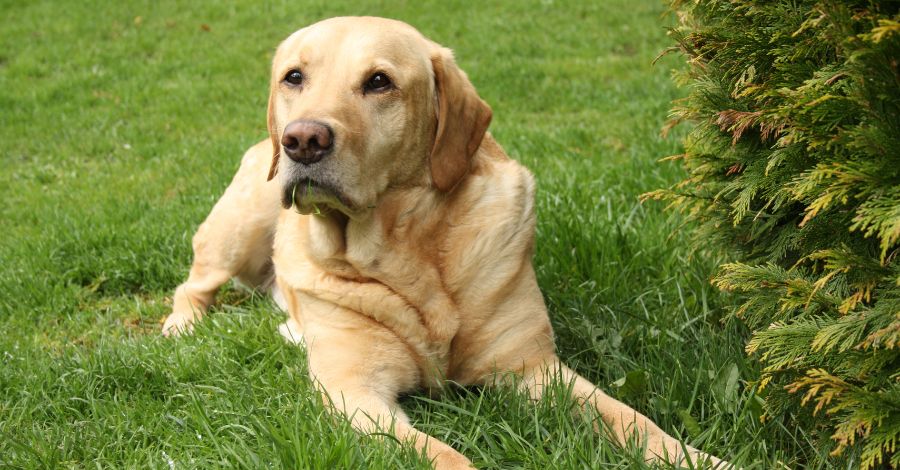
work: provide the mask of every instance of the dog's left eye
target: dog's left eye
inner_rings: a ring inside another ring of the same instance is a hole
[[[372,92],[377,93],[386,91],[392,88],[393,84],[386,74],[379,72],[372,75],[366,82],[364,86],[364,91],[367,93]]]

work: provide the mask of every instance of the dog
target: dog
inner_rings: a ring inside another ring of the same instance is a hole
[[[374,17],[342,17],[322,21],[293,33],[278,46],[272,65],[267,122],[269,137],[246,151],[236,176],[193,238],[194,258],[187,281],[178,287],[162,332],[167,335],[189,332],[213,301],[218,288],[232,278],[255,288],[269,290],[290,316],[281,333],[308,348],[309,372],[332,409],[346,416],[361,433],[386,430],[424,452],[438,470],[473,468],[469,460],[448,445],[415,429],[396,401],[399,393],[419,389],[437,389],[447,380],[468,386],[513,383],[538,400],[548,384],[566,382],[578,403],[595,409],[612,438],[621,445],[632,438],[644,443],[647,460],[680,464],[688,458],[717,466],[724,462],[675,440],[646,417],[608,395],[564,365],[556,355],[552,329],[531,261],[534,242],[534,178],[527,169],[509,157],[487,130],[493,115],[449,51],[402,22]]]

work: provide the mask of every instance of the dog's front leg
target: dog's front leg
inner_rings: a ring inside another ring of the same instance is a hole
[[[420,452],[424,451],[436,470],[470,470],[474,468],[467,458],[443,442],[414,428],[403,411],[397,404],[395,396],[385,396],[367,388],[360,388],[359,384],[327,385],[321,384],[327,401],[335,410],[348,418],[355,429],[363,434],[390,432],[400,441],[410,443]]]
[[[271,156],[271,145],[268,140],[251,148],[244,156],[240,167],[232,182],[193,237],[194,258],[188,279],[176,289],[173,299],[173,311],[166,319],[162,330],[164,335],[172,335],[190,331],[194,322],[205,314],[220,287],[234,277],[254,288],[271,280],[272,239],[281,208],[279,200],[279,184],[277,180],[267,181],[266,177]]]
[[[364,434],[390,432],[402,442],[409,442],[420,452],[424,451],[437,470],[468,470],[474,468],[467,458],[443,442],[414,428],[396,401],[400,392],[415,388],[420,380],[419,368],[406,346],[391,332],[377,323],[339,307],[325,310],[323,317],[308,315],[303,318],[304,338],[307,344],[310,374],[324,395],[326,405],[349,419],[354,428]]]
[[[647,461],[662,461],[678,466],[687,464],[687,459],[700,468],[713,468],[718,470],[734,468],[731,464],[690,446],[684,445],[663,431],[652,421],[632,408],[613,398],[554,358],[539,365],[524,371],[520,385],[525,388],[533,399],[539,399],[548,387],[554,384],[568,386],[573,398],[580,404],[590,406],[598,412],[606,429],[612,433],[617,444],[622,445],[633,439],[646,445],[645,457]],[[601,426],[595,426],[595,430],[602,431]]]

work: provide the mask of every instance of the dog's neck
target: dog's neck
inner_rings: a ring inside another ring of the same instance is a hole
[[[380,280],[381,274],[390,269],[382,264],[382,259],[387,257],[416,258],[422,261],[437,261],[432,251],[438,250],[440,241],[433,237],[441,233],[440,226],[446,222],[437,218],[433,215],[446,213],[447,198],[431,189],[422,187],[412,190],[408,188],[395,192],[389,191],[379,199],[379,203],[367,213],[351,217],[336,211],[310,215],[306,217],[309,244],[307,252],[314,263],[330,274],[350,279],[366,280],[371,279]],[[410,197],[411,191],[416,192],[415,197]]]

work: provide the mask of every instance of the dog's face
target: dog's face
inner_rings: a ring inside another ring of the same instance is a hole
[[[353,217],[375,207],[381,194],[393,187],[432,185],[438,190],[449,191],[465,176],[471,159],[481,142],[491,119],[491,110],[479,97],[463,72],[455,65],[450,51],[435,44],[404,23],[385,19],[348,17],[330,19],[297,31],[280,44],[273,60],[268,125],[274,152],[269,178],[279,173],[283,192],[282,203],[286,208],[293,206],[305,214],[321,210],[337,210]]]

